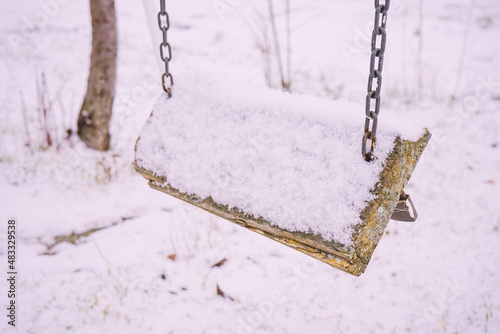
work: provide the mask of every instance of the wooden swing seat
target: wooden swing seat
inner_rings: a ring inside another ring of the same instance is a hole
[[[395,132],[380,127],[375,154],[379,158],[374,162],[364,162],[359,151],[363,128],[359,126],[364,118],[363,107],[353,115],[345,116],[346,110],[336,110],[348,106],[325,99],[291,95],[241,83],[231,84],[212,75],[180,75],[170,100],[165,93],[157,103],[137,142],[134,168],[148,180],[150,187],[168,194],[313,257],[345,272],[358,276],[364,272],[405,187],[431,135],[426,129],[420,129],[417,134],[406,138]],[[287,212],[299,209],[301,205],[317,219],[326,216],[325,225],[335,229],[336,222],[329,222],[328,215],[347,212],[355,212],[357,219],[343,227],[342,231],[348,231],[350,241],[319,227],[307,228],[307,222],[298,222],[289,229]],[[266,210],[251,212],[241,208],[231,200],[217,200],[233,192],[242,198],[242,203],[261,189],[266,194],[262,205],[277,206],[274,218],[268,219]],[[375,177],[361,185],[349,172],[363,174],[365,169],[375,171]],[[352,156],[342,151],[330,151],[331,145],[357,147]],[[362,206],[354,210],[356,203],[352,199],[359,192],[367,192],[369,200],[360,201]],[[231,179],[242,175],[249,178],[241,183],[249,194],[234,189],[239,180]],[[326,196],[317,207],[307,200],[315,201],[315,187]],[[202,194],[190,187],[190,180],[199,177],[198,183],[203,185]],[[336,175],[340,173],[346,177],[333,180],[324,179],[324,175]],[[283,205],[282,198],[268,194],[282,194],[293,199]],[[296,185],[303,181],[306,193],[298,194]],[[306,182],[316,182],[314,177],[322,177],[311,191]],[[254,144],[264,133],[266,138],[263,145]],[[223,182],[212,174],[228,175]],[[289,172],[292,179],[286,179],[279,171]],[[280,211],[286,218],[284,224],[279,222]],[[284,187],[295,193],[291,194],[274,187]],[[337,152],[342,158],[341,162],[330,152]],[[283,184],[273,184],[275,179],[285,180]],[[335,210],[331,210],[323,203],[331,203]],[[220,181],[210,183],[212,176]],[[328,201],[340,198],[337,204]],[[273,164],[266,165],[267,160],[273,160]],[[346,195],[334,193],[338,189]],[[323,216],[316,213],[325,209]],[[335,130],[347,133],[334,134]],[[309,174],[301,168],[309,168]],[[308,147],[300,146],[311,142]],[[187,180],[181,179],[187,173]],[[270,124],[277,118],[276,124]]]

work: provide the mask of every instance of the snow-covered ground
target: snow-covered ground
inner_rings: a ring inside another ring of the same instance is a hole
[[[117,94],[112,125],[112,149],[104,154],[88,150],[75,136],[65,140],[66,129],[75,130],[77,113],[85,90],[90,48],[89,10],[87,1],[27,0],[0,3],[0,176],[0,260],[3,271],[0,288],[2,312],[0,333],[179,333],[500,333],[500,204],[496,196],[500,181],[500,62],[500,4],[497,0],[457,1],[393,1],[388,23],[388,46],[384,69],[383,103],[379,127],[384,127],[384,110],[391,109],[413,121],[425,124],[434,135],[407,188],[420,214],[415,224],[391,222],[365,273],[358,279],[149,188],[144,179],[132,170],[133,148],[139,132],[161,91],[157,46],[152,41],[142,1],[117,0],[120,45]],[[374,17],[371,1],[294,0],[292,4],[293,50],[292,87],[294,92],[363,102],[368,71],[369,35],[364,32]],[[172,72],[207,69],[241,80],[264,84],[262,56],[255,42],[262,42],[262,10],[257,1],[189,1],[167,2],[172,24],[170,32],[174,55]],[[7,219],[18,220],[18,250],[17,321],[15,329],[7,325]],[[55,145],[44,150],[37,83],[52,111],[47,120]],[[223,12],[213,9],[219,3],[231,4]],[[419,3],[424,5],[420,22]],[[280,2],[275,2],[281,20]]]

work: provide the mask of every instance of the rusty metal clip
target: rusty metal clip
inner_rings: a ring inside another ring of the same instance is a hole
[[[410,196],[403,191],[402,192],[399,201],[393,214],[391,218],[393,220],[405,222],[414,222],[418,219],[418,214],[415,208]]]

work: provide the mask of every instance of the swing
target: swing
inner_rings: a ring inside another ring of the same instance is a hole
[[[173,79],[168,67],[172,51],[166,37],[169,23],[164,1],[162,0],[158,22],[164,36],[159,50],[166,67],[162,78],[164,93],[157,102],[136,143],[134,168],[149,181],[149,186],[203,209],[358,277],[364,272],[389,220],[414,221],[418,218],[410,197],[403,191],[431,135],[428,131],[391,116],[391,124],[377,130],[386,34],[385,29],[390,0],[381,5],[375,0],[375,26],[372,39],[369,81],[366,100],[364,133],[357,123],[358,105],[342,100],[332,101],[322,98],[288,94],[244,83],[234,83],[209,73],[187,73],[179,75],[173,92]],[[357,149],[361,138],[361,156]]]

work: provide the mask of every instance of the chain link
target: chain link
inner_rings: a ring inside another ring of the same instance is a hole
[[[370,65],[370,71],[368,81],[365,109],[365,114],[366,118],[362,143],[362,156],[367,162],[375,159],[373,152],[375,147],[378,122],[378,117],[380,110],[381,91],[382,83],[382,73],[386,43],[386,29],[387,15],[390,5],[390,0],[385,0],[385,4],[380,4],[380,0],[375,0],[375,11],[374,28],[372,33]],[[159,47],[160,51],[160,56],[165,65],[165,71],[162,76],[162,84],[164,91],[171,96],[173,83],[173,77],[169,70],[169,63],[172,58],[172,50],[167,38],[167,32],[170,27],[169,17],[166,11],[165,0],[160,0],[160,11],[158,14],[158,23],[159,27],[162,32],[163,40]],[[369,140],[371,141],[370,150],[367,150],[367,144]],[[372,110],[372,104],[374,101],[374,110]]]
[[[380,0],[375,0],[375,12],[374,29],[372,33],[370,65],[370,71],[368,81],[365,111],[366,121],[365,119],[364,134],[362,144],[362,156],[367,161],[371,161],[375,159],[373,152],[375,147],[378,122],[378,117],[380,110],[380,105],[382,81],[382,73],[386,43],[386,29],[387,15],[390,5],[390,0],[385,0],[385,4],[380,4]],[[367,150],[367,144],[369,140],[371,141],[370,150]],[[371,107],[374,102],[374,108]]]
[[[169,70],[169,63],[172,58],[172,50],[167,38],[167,32],[170,27],[169,17],[166,9],[165,0],[160,0],[160,11],[158,14],[158,23],[159,27],[162,32],[163,40],[159,47],[161,60],[164,62],[165,70],[162,76],[162,85],[165,92],[171,97],[172,93],[173,77]],[[165,51],[167,52],[165,55]]]

